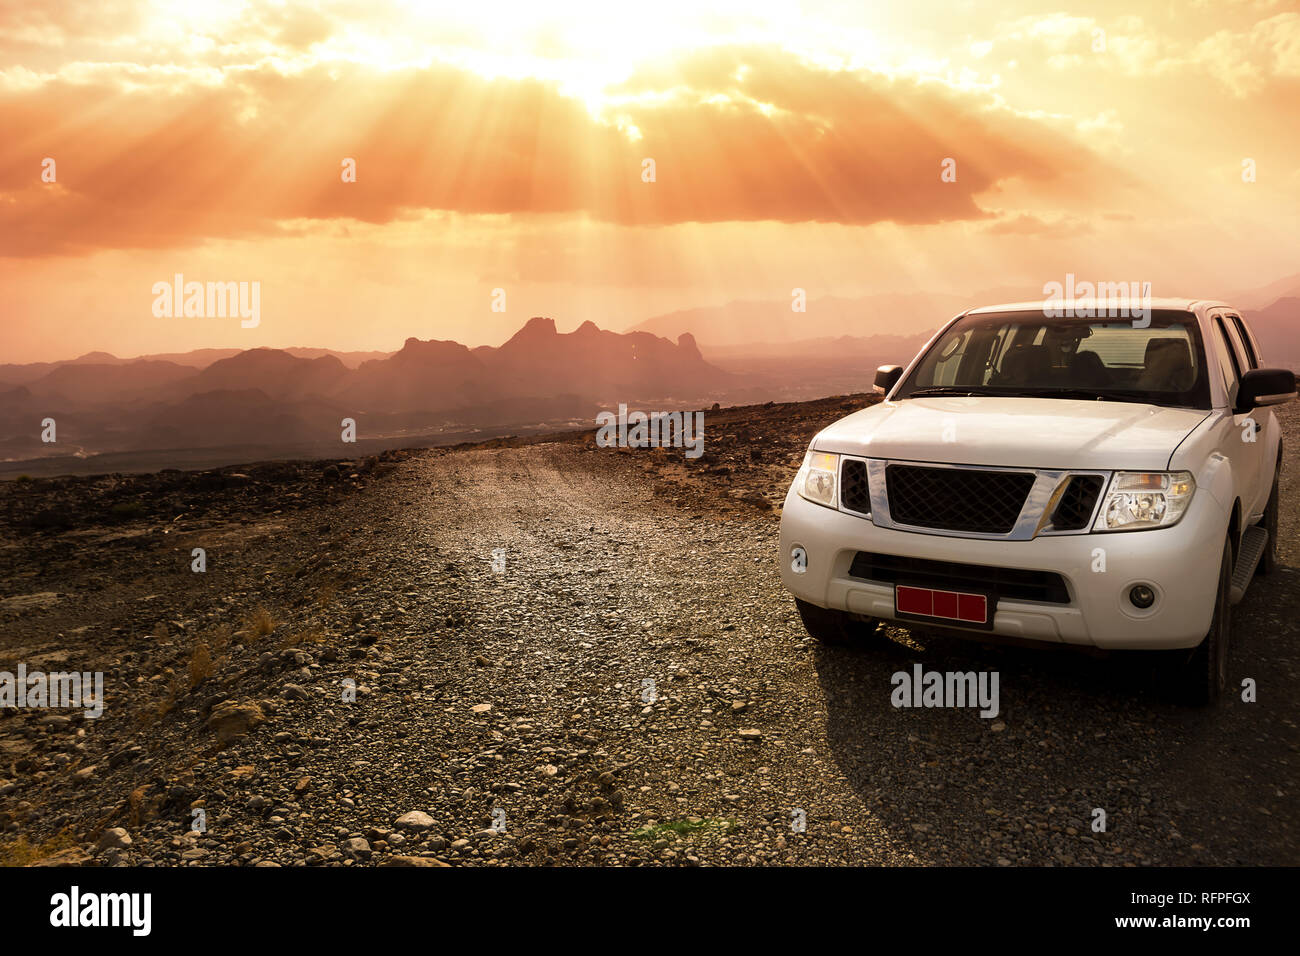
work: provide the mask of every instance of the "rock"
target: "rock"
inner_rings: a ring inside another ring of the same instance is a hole
[[[305,700],[310,699],[311,695],[310,691],[300,685],[292,684],[286,684],[281,688],[280,695],[287,700]]]
[[[481,703],[471,707],[471,711],[476,714],[483,714],[491,711],[493,705],[489,703]]]
[[[396,826],[419,831],[427,830],[433,827],[434,821],[430,815],[422,811],[412,810],[403,815],[396,820]]]
[[[101,852],[112,849],[121,849],[132,845],[133,841],[126,829],[119,827],[104,830],[96,846],[96,852]]]
[[[78,867],[90,864],[93,860],[90,854],[77,847],[71,847],[32,863],[28,865],[35,867]]]
[[[449,864],[430,857],[408,856],[394,856],[385,861],[381,866],[388,867],[449,867]]]
[[[343,844],[343,852],[346,854],[364,858],[370,857],[372,850],[370,843],[364,838],[357,837],[345,840]]]
[[[762,740],[763,734],[761,730],[752,728],[743,728],[738,731],[738,735],[741,740],[749,742],[757,742]]]
[[[328,861],[339,859],[341,855],[337,847],[333,844],[327,843],[309,849],[306,854],[308,864],[319,864]]]
[[[248,702],[225,701],[214,707],[206,726],[215,732],[220,743],[225,744],[245,735],[254,727],[266,721],[266,717],[260,705]]]

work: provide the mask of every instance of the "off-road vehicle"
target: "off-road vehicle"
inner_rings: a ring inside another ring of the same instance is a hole
[[[1041,642],[1168,651],[1177,676],[1195,699],[1213,702],[1226,685],[1231,612],[1255,574],[1275,569],[1281,436],[1271,406],[1296,397],[1295,375],[1263,365],[1257,341],[1237,310],[1221,302],[1161,299],[1130,307],[1126,302],[1021,303],[974,309],[956,317],[937,332],[907,368],[882,366],[874,382],[884,400],[840,419],[815,435],[785,501],[780,537],[782,579],[812,635],[840,640],[868,633],[881,619]]]

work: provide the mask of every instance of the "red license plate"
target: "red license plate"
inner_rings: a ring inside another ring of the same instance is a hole
[[[949,623],[960,626],[991,627],[990,595],[983,593],[969,592],[901,585],[895,585],[895,610],[898,617]]]

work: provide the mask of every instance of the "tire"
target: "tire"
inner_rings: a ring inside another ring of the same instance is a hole
[[[1215,605],[1207,635],[1181,665],[1180,684],[1185,698],[1191,703],[1198,705],[1216,705],[1223,695],[1227,680],[1227,665],[1231,626],[1230,584],[1232,567],[1232,549],[1230,540],[1224,541]]]
[[[1280,462],[1275,474],[1270,495],[1261,524],[1268,533],[1268,541],[1256,570],[1257,574],[1266,576],[1274,572],[1278,566],[1277,555],[1278,522],[1279,506]]]
[[[795,602],[806,631],[817,640],[826,644],[846,644],[859,643],[874,634],[880,625],[876,619],[863,618],[841,611],[823,608],[797,598]]]

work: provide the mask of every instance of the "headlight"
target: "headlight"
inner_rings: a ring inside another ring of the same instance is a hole
[[[1195,489],[1194,477],[1187,471],[1149,473],[1117,472],[1113,475],[1093,531],[1123,531],[1167,527],[1177,523],[1189,505]]]
[[[816,452],[809,450],[795,480],[795,487],[800,496],[815,503],[829,507],[835,507],[836,497],[836,477],[838,469],[839,455]]]

